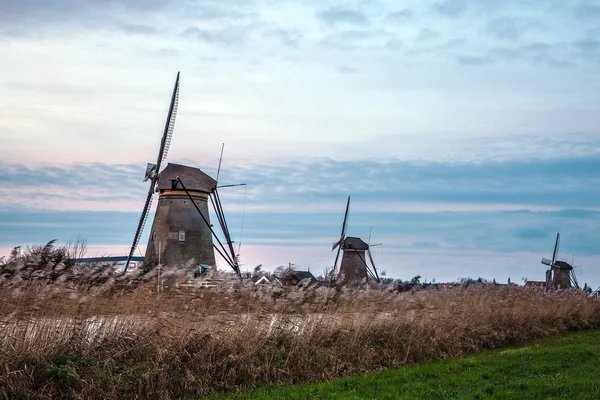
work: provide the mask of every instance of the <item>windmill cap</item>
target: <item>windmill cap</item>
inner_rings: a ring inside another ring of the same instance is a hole
[[[198,168],[172,163],[168,163],[164,170],[159,174],[158,185],[158,190],[169,190],[173,189],[172,182],[173,181],[179,178],[187,190],[209,193],[213,192],[217,183],[214,179],[202,171]]]
[[[573,268],[570,264],[564,261],[555,261],[554,266],[558,267],[561,270],[572,270]]]
[[[367,243],[365,243],[362,239],[355,237],[346,237],[344,240],[344,249],[364,250],[368,250],[369,246]]]

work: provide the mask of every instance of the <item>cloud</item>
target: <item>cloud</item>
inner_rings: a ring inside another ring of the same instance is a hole
[[[141,34],[150,35],[158,33],[158,29],[155,27],[139,24],[124,24],[120,26],[124,31],[132,34]]]
[[[433,55],[446,56],[450,55],[454,56],[456,52],[468,48],[469,41],[463,38],[451,38],[444,41],[443,43],[431,45],[428,41],[421,41],[418,46],[413,49],[408,53],[411,55]]]
[[[491,20],[487,25],[486,29],[486,33],[495,38],[500,40],[513,41],[520,38],[530,29],[535,25],[531,22],[526,20],[514,18],[503,17]]]
[[[179,49],[168,47],[164,47],[166,48],[161,48],[155,51],[155,54],[160,57],[167,57],[171,58],[176,57],[182,54],[182,53]]]
[[[387,19],[394,22],[405,22],[413,18],[414,14],[413,10],[406,8],[405,9],[387,14]]]
[[[470,66],[476,66],[483,65],[491,63],[491,60],[488,58],[475,56],[461,55],[460,55],[456,57],[456,58],[459,63],[463,65]]]
[[[436,242],[414,242],[410,245],[414,248],[421,249],[435,249],[439,248],[439,244]]]
[[[433,9],[438,13],[451,18],[455,18],[461,16],[464,12],[466,8],[465,2],[462,0],[446,0],[434,4]]]
[[[494,60],[502,61],[523,60],[535,65],[543,65],[554,68],[565,68],[574,65],[571,61],[565,60],[558,58],[554,55],[555,51],[554,46],[541,42],[538,42],[515,47],[495,48],[489,52],[489,56]]]
[[[366,14],[358,10],[347,9],[341,8],[331,8],[317,13],[317,17],[322,21],[328,24],[333,25],[344,24],[361,25],[365,25],[369,23],[369,20]]]
[[[169,24],[164,24],[165,20],[190,20],[206,22],[224,22],[256,17],[251,3],[231,2],[226,5],[216,1],[208,0],[194,3],[178,0],[109,0],[56,0],[52,1],[40,0],[7,0],[2,3],[3,9],[0,13],[0,31],[11,36],[52,35],[64,35],[71,31],[80,30],[118,31],[134,35],[154,35],[160,32],[168,32],[171,28]]]
[[[268,38],[274,38],[278,39],[281,44],[288,47],[297,47],[304,35],[302,31],[298,29],[269,28],[263,33],[263,37]]]
[[[396,39],[394,34],[386,31],[360,30],[345,30],[340,32],[330,33],[323,39],[322,44],[327,47],[345,50],[352,50],[368,48],[384,48],[395,49],[401,46],[402,42]]]
[[[575,7],[575,16],[582,19],[597,19],[600,15],[600,5],[594,4],[587,4],[583,3]]]
[[[600,190],[600,158],[584,158],[562,159],[462,162],[438,162],[393,160],[381,161],[318,159],[243,166],[231,166],[221,171],[220,182],[244,182],[248,183],[246,204],[249,209],[270,209],[274,212],[287,212],[311,198],[323,211],[308,206],[306,212],[326,212],[341,199],[351,193],[359,202],[376,204],[383,211],[414,210],[462,210],[482,208],[489,211],[512,209],[596,209]],[[143,167],[135,165],[86,164],[28,167],[23,165],[2,163],[3,173],[0,177],[0,197],[4,206],[19,206],[39,208],[68,209],[76,204],[79,210],[88,205],[90,209],[137,210],[144,199],[149,184],[142,182]],[[240,207],[243,201],[243,190],[227,189],[220,195]],[[215,171],[210,167],[206,172],[213,176]]]
[[[185,15],[191,17],[195,20],[210,21],[221,21],[247,19],[251,18],[256,19],[258,16],[254,8],[254,1],[230,1],[224,2],[218,1],[208,1],[200,1],[187,3],[183,8]]]
[[[353,68],[345,66],[340,66],[336,67],[336,69],[339,73],[344,74],[351,74],[356,72],[357,71]]]
[[[155,28],[146,23],[122,23],[121,21],[126,17],[133,20],[146,21],[150,13],[161,11],[170,5],[171,1],[115,0],[108,2],[97,0],[80,1],[76,0],[58,0],[49,2],[44,0],[7,0],[2,3],[3,10],[0,14],[0,32],[21,36],[37,32],[49,33],[48,28],[53,27],[63,29],[67,24],[88,29],[119,29],[129,33],[140,34],[155,33]]]
[[[249,41],[248,37],[250,33],[256,29],[256,26],[237,26],[220,29],[203,29],[196,27],[189,27],[181,32],[181,36],[196,39],[203,42],[214,45],[239,46],[243,45]]]
[[[402,47],[403,43],[401,40],[397,39],[392,39],[388,41],[385,46],[390,50],[396,50]]]
[[[516,238],[528,240],[545,239],[551,236],[551,231],[541,229],[533,227],[527,228],[521,228],[516,230],[515,236]]]
[[[454,55],[459,64],[470,66],[519,61],[523,61],[534,66],[543,65],[552,68],[566,68],[573,67],[575,64],[568,59],[560,57],[561,52],[553,45],[541,42],[534,43],[510,47],[495,47],[485,51],[481,52],[481,55]],[[582,46],[593,46],[593,43],[586,43]]]
[[[429,29],[422,29],[419,33],[417,37],[418,42],[419,41],[425,41],[437,38],[441,35],[440,34],[436,32]]]
[[[575,46],[582,51],[587,52],[598,52],[600,49],[600,41],[593,39],[588,39],[584,40],[580,40],[575,42],[574,43]]]

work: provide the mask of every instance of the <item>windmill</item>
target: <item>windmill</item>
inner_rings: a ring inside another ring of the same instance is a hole
[[[573,287],[580,289],[575,274],[573,266],[566,262],[557,260],[560,241],[560,234],[558,231],[556,238],[552,259],[542,258],[541,264],[549,266],[549,268],[546,272],[546,289],[565,289]]]
[[[156,164],[147,164],[144,182],[150,180],[150,186],[126,264],[125,273],[138,244],[150,209],[154,193],[159,192],[159,199],[144,259],[144,269],[149,270],[160,263],[166,266],[184,268],[195,271],[199,265],[216,266],[214,250],[230,265],[239,276],[239,267],[227,226],[217,189],[217,181],[199,169],[179,164],[170,163],[160,172],[161,163],[165,160],[173,132],[178,104],[180,74],[178,73],[172,95],[168,114],[159,150]],[[210,199],[225,238],[225,244],[217,237],[209,218],[208,203]],[[213,237],[218,245],[213,243]]]
[[[340,254],[343,250],[342,258],[337,276],[337,282],[341,284],[356,283],[371,279],[380,282],[377,270],[370,250],[370,246],[361,239],[356,237],[347,237],[346,233],[348,222],[350,200],[350,196],[348,196],[347,204],[341,232],[340,239],[333,244],[332,251],[338,249],[332,271],[332,275],[335,275]],[[370,267],[368,262],[366,256],[370,262]]]

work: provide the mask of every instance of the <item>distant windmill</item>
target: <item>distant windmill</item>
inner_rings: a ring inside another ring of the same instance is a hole
[[[217,189],[217,181],[197,168],[170,163],[160,172],[161,163],[165,160],[173,132],[178,104],[180,75],[178,72],[156,164],[148,164],[144,181],[150,180],[150,186],[126,264],[125,272],[139,242],[150,208],[154,192],[159,192],[159,199],[144,259],[144,269],[150,269],[159,263],[168,267],[184,267],[194,270],[199,264],[215,266],[214,248],[239,276],[239,267],[227,226]],[[212,204],[225,237],[225,246],[214,231],[209,218],[208,199]],[[219,243],[218,248],[213,242],[213,238]]]
[[[565,289],[573,287],[579,288],[579,286],[575,274],[573,266],[566,262],[557,260],[560,241],[560,233],[557,233],[552,259],[542,258],[542,264],[549,266],[549,268],[546,272],[546,289]]]
[[[334,275],[337,269],[340,252],[344,251],[337,276],[337,280],[338,284],[358,283],[364,280],[368,281],[370,279],[380,282],[377,270],[374,263],[369,244],[356,237],[347,237],[346,232],[347,228],[350,202],[350,195],[348,199],[340,237],[338,241],[333,244],[332,251],[338,249],[333,267],[332,275]],[[370,264],[366,261],[368,256]]]

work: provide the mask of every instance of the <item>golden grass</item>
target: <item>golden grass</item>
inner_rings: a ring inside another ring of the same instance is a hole
[[[576,291],[546,292],[515,287],[472,287],[464,289],[394,293],[379,290],[365,291],[339,290],[323,287],[305,289],[235,285],[221,289],[168,289],[159,296],[150,293],[152,286],[142,286],[128,291],[69,288],[65,285],[32,285],[28,287],[0,287],[0,398],[47,398],[51,396],[66,398],[174,398],[205,395],[213,392],[268,383],[293,383],[318,381],[385,367],[394,367],[436,359],[445,358],[574,329],[600,327],[600,302]]]

